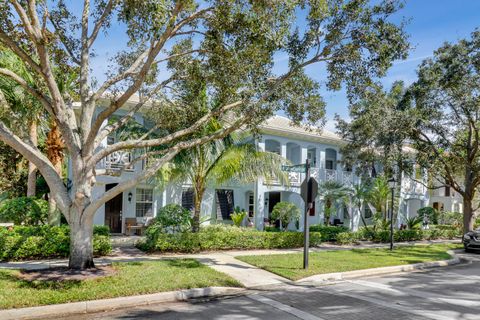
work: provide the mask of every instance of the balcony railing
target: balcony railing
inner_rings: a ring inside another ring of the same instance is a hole
[[[332,169],[321,169],[313,166],[310,170],[310,176],[314,178],[319,182],[330,181],[336,181],[341,183],[347,186],[352,186],[355,181],[355,177],[352,171],[340,171]],[[304,181],[305,177],[305,173],[293,172],[289,172],[287,173],[291,186],[298,186]],[[281,182],[274,180],[264,181],[264,184],[273,185],[279,185]]]
[[[108,170],[114,171],[118,171],[122,170],[127,171],[133,171],[134,167],[131,163],[133,159],[132,153],[127,151],[116,151],[104,158],[103,163],[104,168]]]

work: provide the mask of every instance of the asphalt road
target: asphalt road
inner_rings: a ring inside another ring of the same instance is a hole
[[[469,263],[420,272],[396,274],[386,276],[365,278],[312,287],[284,286],[256,292],[243,296],[212,301],[196,301],[181,303],[152,305],[125,310],[119,310],[103,313],[83,315],[65,318],[70,320],[101,319],[223,319],[231,320],[240,319],[270,319],[281,320],[286,319],[337,320],[374,320],[403,319],[407,320],[434,319],[438,320],[465,319],[480,319],[480,254],[464,254],[465,258],[469,259]]]

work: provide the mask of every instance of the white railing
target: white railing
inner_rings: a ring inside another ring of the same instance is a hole
[[[134,167],[131,163],[133,158],[131,152],[125,151],[115,151],[104,158],[104,165],[105,169],[109,170],[118,171],[124,169],[122,170],[129,171],[133,171]]]
[[[330,181],[336,181],[341,183],[347,186],[353,186],[355,182],[355,174],[351,171],[340,171],[332,169],[321,169],[317,167],[310,167],[310,176],[314,178],[319,182]],[[305,178],[305,173],[293,172],[286,172],[291,186],[298,186],[302,183]],[[280,181],[276,180],[264,181],[264,184],[269,185],[280,185]]]
[[[354,182],[354,177],[353,172],[349,171],[343,171],[342,176],[342,181],[341,181],[344,185],[349,186],[353,186]]]
[[[332,169],[325,169],[325,181],[337,181],[337,171]]]
[[[297,172],[288,172],[288,178],[290,182],[291,185],[297,185],[301,184],[301,173]]]

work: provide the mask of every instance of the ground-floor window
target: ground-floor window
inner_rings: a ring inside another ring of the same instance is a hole
[[[234,197],[233,190],[225,189],[217,189],[216,192],[217,217],[218,220],[229,220],[231,219],[230,215],[234,212]]]
[[[153,215],[153,189],[140,188],[136,188],[136,217],[154,216]]]
[[[367,205],[365,205],[364,210],[364,218],[367,219],[371,218],[373,215],[373,214],[369,206]]]
[[[182,191],[182,200],[181,198],[182,207],[190,211],[193,211],[194,209],[194,193],[193,188],[184,188]]]
[[[254,217],[254,194],[253,192],[249,192],[248,195],[248,213],[249,217]]]

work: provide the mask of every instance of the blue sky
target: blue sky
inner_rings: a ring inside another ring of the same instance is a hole
[[[454,42],[458,40],[469,36],[474,29],[480,27],[480,1],[476,0],[407,0],[406,4],[403,10],[398,13],[396,18],[403,16],[411,19],[406,29],[410,37],[410,41],[414,48],[407,60],[400,61],[396,61],[384,79],[382,79],[383,84],[388,87],[396,80],[402,80],[409,84],[416,79],[416,70],[418,65],[426,58],[432,55],[435,50],[445,42]],[[337,113],[343,117],[348,117],[348,102],[344,92],[324,92],[324,97],[327,103],[327,123],[325,128],[333,131],[334,127],[333,116]]]
[[[432,55],[434,50],[441,46],[445,41],[454,42],[469,35],[475,28],[480,27],[480,0],[407,0],[404,9],[398,12],[394,18],[400,21],[402,17],[409,18],[410,21],[406,28],[413,48],[408,59],[395,62],[385,78],[381,80],[387,88],[396,80],[402,80],[409,84],[416,79],[416,69],[422,60]],[[100,81],[105,78],[103,74],[108,70],[107,61],[114,53],[125,45],[124,29],[113,24],[106,38],[99,37],[95,46],[98,56],[93,63],[94,74]],[[323,90],[322,94],[327,104],[327,120],[326,129],[335,131],[333,117],[337,113],[344,118],[348,118],[348,102],[344,91],[330,92]],[[307,73],[317,80],[323,80],[326,76],[323,69],[316,66],[307,69]],[[287,67],[287,57],[281,54],[276,59],[279,72]]]

